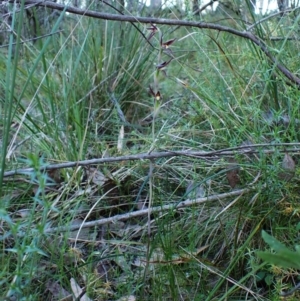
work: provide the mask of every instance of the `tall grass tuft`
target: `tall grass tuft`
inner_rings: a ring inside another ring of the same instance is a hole
[[[280,261],[268,263],[263,261],[256,251],[270,251],[272,244],[266,244],[261,235],[262,229],[289,247],[296,245],[299,226],[298,219],[298,148],[292,144],[299,141],[299,90],[279,72],[276,63],[284,64],[293,74],[297,74],[298,39],[296,30],[299,17],[292,11],[281,17],[254,14],[249,5],[244,7],[245,19],[220,6],[218,11],[202,14],[203,21],[220,23],[242,31],[250,31],[262,41],[275,59],[275,64],[253,43],[225,32],[187,27],[173,27],[165,25],[115,22],[62,13],[50,24],[50,34],[35,42],[27,41],[22,30],[25,6],[11,6],[12,18],[7,49],[1,49],[0,58],[1,103],[0,228],[0,280],[2,289],[0,296],[9,300],[58,300],[84,297],[91,300],[208,300],[277,300],[282,290],[293,287],[298,280],[298,271],[280,266]],[[157,151],[173,151],[174,157],[114,162],[59,169],[47,169],[50,164],[144,153],[152,154]],[[209,157],[177,156],[177,151],[217,151]],[[214,200],[176,209],[181,201],[205,198],[215,196]],[[86,223],[116,216],[125,218],[112,223],[93,226]],[[184,11],[172,7],[163,9],[164,16],[183,17]],[[148,210],[148,214],[130,218],[122,216],[149,208],[162,208],[160,213]],[[10,178],[4,172],[30,166],[30,170]],[[189,20],[197,19],[191,8],[187,6]],[[139,13],[147,15],[157,15],[146,7]],[[163,211],[164,205],[174,205],[173,209]],[[292,170],[284,165],[287,159],[291,162]],[[125,8],[118,4],[119,11],[129,13]],[[115,13],[111,7],[104,6],[108,13]]]

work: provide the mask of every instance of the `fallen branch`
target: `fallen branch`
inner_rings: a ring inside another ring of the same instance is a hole
[[[248,145],[208,152],[204,151],[169,151],[146,153],[142,153],[134,155],[122,156],[117,157],[99,158],[92,159],[79,161],[74,161],[55,164],[51,164],[41,167],[38,171],[57,170],[55,169],[72,168],[82,166],[86,166],[107,163],[111,163],[125,161],[148,160],[162,158],[183,156],[188,157],[198,158],[199,159],[218,158],[222,156],[233,156],[237,154],[246,155],[246,154],[263,153],[267,154],[276,152],[300,153],[300,148],[294,148],[288,149],[284,147],[291,146],[300,146],[300,143],[282,143],[278,144],[258,144]],[[29,174],[37,170],[34,168],[23,168],[5,172],[4,173],[3,177],[10,177],[16,175],[23,175]],[[273,149],[265,149],[261,150],[262,147],[283,147],[283,150]]]
[[[137,217],[169,210],[177,210],[191,206],[198,205],[208,202],[214,201],[231,197],[236,196],[240,196],[254,189],[255,188],[247,188],[233,191],[228,193],[219,194],[193,200],[188,199],[184,201],[180,202],[176,204],[171,204],[149,208],[118,215],[111,217],[93,221],[83,223],[79,225],[65,226],[45,229],[44,233],[49,234],[49,233],[62,232],[72,231],[80,229],[93,227],[111,223],[115,223],[119,221],[122,221]]]
[[[118,15],[98,12],[65,5],[49,1],[26,0],[24,4],[32,4],[37,6],[41,6],[61,11],[65,11],[74,14],[107,20],[128,22],[135,23],[150,23],[190,27],[194,27],[219,31],[223,32],[227,32],[240,37],[250,40],[260,48],[262,52],[266,55],[278,70],[294,84],[300,89],[300,78],[295,75],[276,59],[271,53],[268,49],[268,46],[260,39],[249,31],[241,31],[228,27],[217,24],[203,22],[193,21],[178,20],[158,18],[140,17],[131,16],[127,15]],[[9,0],[10,3],[21,3],[21,0]]]

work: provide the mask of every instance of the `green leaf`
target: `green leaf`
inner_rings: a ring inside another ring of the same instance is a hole
[[[264,271],[260,271],[254,276],[256,277],[256,281],[258,282],[263,280],[266,276],[266,272]]]
[[[274,277],[273,275],[269,274],[265,277],[265,281],[267,285],[271,285],[273,283]]]
[[[286,268],[294,268],[299,269],[300,267],[300,254],[295,252],[289,251],[287,252],[285,251],[278,254],[274,254],[267,252],[262,252],[260,251],[256,253],[260,258],[269,263],[272,264]]]
[[[279,252],[289,251],[289,249],[283,244],[267,233],[268,232],[262,231],[262,236],[264,240],[274,251]]]

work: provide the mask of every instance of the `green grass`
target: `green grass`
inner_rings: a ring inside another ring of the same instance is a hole
[[[158,32],[151,40],[152,48],[130,23],[120,23],[68,15],[51,23],[51,32],[63,27],[64,31],[45,38],[35,43],[27,42],[21,47],[21,39],[14,35],[10,37],[8,49],[2,49],[0,59],[1,81],[1,133],[2,147],[0,173],[1,200],[0,205],[0,269],[1,299],[16,300],[60,300],[75,291],[75,282],[93,300],[128,300],[121,297],[134,296],[139,300],[280,300],[280,292],[294,286],[298,281],[299,271],[269,264],[261,260],[256,252],[272,250],[262,239],[261,230],[266,231],[291,248],[297,244],[299,205],[299,167],[292,181],[285,182],[278,179],[285,150],[295,148],[289,153],[298,163],[298,147],[279,144],[299,142],[299,90],[285,79],[257,47],[249,42],[226,33],[190,28],[179,28],[174,31],[166,25],[158,26],[164,41],[177,38],[170,47],[175,58],[167,65],[165,74],[156,66],[171,58],[162,49]],[[179,203],[187,198],[186,189],[190,181],[195,181],[210,196],[232,192],[227,179],[233,163],[239,165],[240,182],[234,189],[252,188],[246,193],[175,210],[164,211],[73,231],[48,231],[55,227],[70,227],[147,208]],[[50,164],[112,156],[129,155],[158,151],[215,151],[239,146],[246,141],[256,144],[263,143],[271,146],[259,147],[256,155],[215,155],[205,159],[191,156],[177,156],[152,160],[126,161],[48,171],[40,170]],[[265,40],[273,55],[296,75],[299,41],[286,39],[296,36],[297,17],[290,14],[281,19],[271,18],[255,27],[253,33]],[[33,172],[4,178],[4,172],[22,167],[33,167]],[[15,32],[22,34],[20,15],[15,15]],[[243,30],[245,26],[230,20],[222,20],[229,26]],[[155,101],[149,92],[149,86],[163,97]],[[148,37],[147,25],[137,24],[141,31]],[[207,21],[219,20],[218,16],[206,14]],[[271,36],[282,36],[284,40],[274,41],[267,39]],[[281,121],[285,114],[291,121],[287,124]],[[297,291],[290,299],[297,298]]]

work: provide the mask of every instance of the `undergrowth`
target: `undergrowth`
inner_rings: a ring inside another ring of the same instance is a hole
[[[268,264],[257,256],[257,251],[270,250],[260,235],[262,229],[291,247],[297,243],[299,227],[299,171],[297,166],[299,150],[299,87],[289,82],[257,46],[228,32],[150,24],[136,24],[140,31],[130,23],[121,23],[62,13],[51,25],[51,34],[36,42],[23,42],[21,14],[12,7],[12,20],[7,49],[1,49],[1,168],[0,173],[1,205],[1,249],[0,266],[1,300],[61,300],[68,297],[76,301],[84,296],[88,300],[216,300],[279,300],[281,291],[294,286],[299,280],[299,270]],[[254,34],[264,41],[274,58],[296,74],[299,43],[297,36],[298,17],[291,12],[280,18],[276,15],[259,22],[263,15],[248,15]],[[173,156],[83,165],[72,167],[47,169],[51,164],[100,158],[146,154],[171,150]],[[211,13],[202,15],[208,23],[220,21],[243,32],[248,24]],[[32,168],[8,177],[4,172],[26,167]],[[182,201],[204,199],[200,203],[184,207]],[[88,223],[124,215],[112,222]],[[294,168],[285,168],[285,159],[294,162]],[[195,151],[212,153],[205,157],[194,155]],[[129,216],[139,210],[145,210],[146,214]],[[169,16],[179,14],[170,8]],[[107,12],[116,13],[110,7]]]

